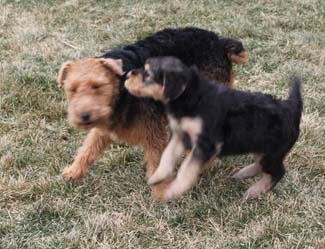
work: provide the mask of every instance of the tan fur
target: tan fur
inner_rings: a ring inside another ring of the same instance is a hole
[[[63,86],[69,100],[68,118],[71,125],[79,129],[86,129],[86,130],[99,125],[106,126],[112,111],[115,96],[118,94],[118,84],[119,80],[117,75],[122,74],[122,68],[118,68],[118,62],[115,63],[113,59],[103,59],[88,58],[73,62],[64,63],[60,71],[58,81]],[[84,122],[81,118],[82,113],[90,113],[91,117],[88,122]]]
[[[159,165],[156,171],[148,181],[148,184],[152,185],[167,178],[170,179],[176,165],[175,164],[176,162],[181,156],[184,153],[185,149],[183,146],[181,139],[176,130],[185,130],[190,136],[193,142],[197,141],[197,136],[200,132],[202,128],[202,120],[199,118],[184,118],[179,122],[171,116],[168,116],[169,123],[174,131],[173,137],[171,138],[170,142],[164,151]],[[208,170],[214,166],[214,156],[205,164],[200,168],[200,174],[204,173]],[[222,149],[220,144],[216,146],[218,151]],[[190,154],[189,150],[186,154]]]
[[[105,149],[111,141],[109,135],[109,134],[106,130],[95,128],[91,129],[84,142],[82,147],[80,148],[76,157],[73,163],[70,167],[66,167],[63,171],[63,175],[66,179],[71,180],[77,180],[81,178],[85,175],[89,168],[94,162],[97,158]]]
[[[119,75],[123,75],[123,69],[122,71],[123,65],[122,60],[120,59],[102,58],[99,58],[101,59],[98,59],[106,68]]]
[[[250,54],[246,51],[244,51],[238,54],[231,54],[228,56],[231,62],[233,63],[242,65],[246,63],[248,59],[249,55]]]
[[[249,53],[246,51],[244,51],[238,54],[229,54],[228,57],[232,63],[242,65],[244,65],[247,61],[249,57]],[[229,88],[235,88],[236,86],[235,73],[234,75],[233,65],[231,66],[230,75],[230,79],[228,85]]]
[[[254,163],[245,167],[234,174],[233,177],[234,178],[242,180],[253,177],[262,172],[262,170],[261,165],[257,162],[255,163]]]
[[[164,90],[162,86],[158,84],[155,84],[145,85],[142,80],[142,76],[140,74],[136,75],[137,76],[130,74],[128,79],[125,83],[125,86],[131,94],[132,94],[139,97],[150,97],[155,99],[156,100],[164,100],[164,96],[163,94]]]
[[[192,136],[196,141],[197,132],[201,130],[202,129],[202,125],[199,119],[194,119],[194,123],[195,123],[193,127],[188,127],[190,131],[191,129],[192,131]],[[214,167],[214,161],[215,157],[212,157],[209,161],[202,166],[201,170],[201,174],[205,173],[205,172]],[[169,124],[172,130],[177,130],[180,128],[178,123],[176,119],[171,116],[168,116],[168,118]],[[190,125],[191,119],[185,119],[187,118],[183,119],[183,125],[188,126]],[[186,151],[186,154],[189,154],[190,152],[191,151]]]
[[[144,68],[147,72],[151,72],[151,68],[150,64],[146,63],[144,66]]]
[[[144,156],[146,164],[147,170],[147,177],[149,178],[156,170],[159,164],[161,156],[167,144],[168,138],[166,129],[167,121],[165,118],[161,118],[161,122],[157,123],[151,122],[151,120],[142,120],[140,119],[128,129],[122,129],[118,127],[115,131],[117,136],[121,142],[125,142],[132,145],[139,145],[143,147],[144,151]],[[164,181],[151,187],[153,191],[154,197],[158,200],[162,200],[164,190],[169,183],[171,179],[165,179]]]
[[[187,117],[183,118],[179,121],[174,118],[175,117],[169,116],[168,117],[169,123],[172,129],[173,130],[178,131],[176,130],[183,131],[184,131],[188,133],[193,143],[195,143],[197,139],[198,134],[201,132],[202,128],[202,122],[201,118],[198,117],[194,118],[189,118]]]
[[[255,163],[254,163],[250,165],[246,166],[234,174],[232,177],[238,179],[242,180],[245,179],[253,177],[262,172],[262,166],[260,165],[260,161],[262,157],[261,155],[255,155]]]
[[[272,188],[272,177],[270,174],[264,173],[261,179],[250,187],[246,192],[244,195],[244,199],[251,199],[256,198],[261,194],[268,191]],[[253,177],[263,172],[261,162],[260,164],[261,159],[262,161],[263,155],[259,154],[255,154],[255,163],[252,164],[247,166],[235,173],[232,177],[238,179],[242,180]]]
[[[180,197],[184,193],[190,189],[197,181],[200,173],[201,167],[200,163],[193,158],[192,153],[193,155],[193,149],[192,151],[186,158],[181,165],[176,178],[165,191],[164,198],[166,200],[175,199]]]
[[[59,72],[57,80],[58,85],[61,86],[64,84],[64,80],[66,79],[67,73],[69,69],[69,68],[72,63],[71,61],[68,61],[64,63],[63,64],[60,69]]]
[[[176,131],[179,130],[179,126],[178,122],[173,116],[169,115],[168,114],[168,118],[169,124],[172,130]]]
[[[58,83],[63,86],[69,100],[68,115],[70,123],[75,127],[82,130],[90,130],[82,146],[79,150],[71,166],[67,167],[63,170],[63,176],[69,180],[78,180],[84,176],[89,168],[108,146],[112,141],[123,142],[134,145],[141,145],[144,149],[145,159],[147,163],[147,177],[151,176],[157,167],[162,153],[167,143],[167,133],[166,129],[167,121],[165,117],[161,118],[160,122],[153,121],[144,116],[139,116],[132,126],[125,128],[121,127],[111,128],[109,122],[114,106],[114,102],[119,94],[119,80],[118,75],[123,74],[121,60],[87,58],[76,61],[64,63],[60,70],[58,78]],[[167,180],[152,187],[156,199],[162,199],[164,190],[171,180]],[[81,114],[87,112],[91,113],[91,119],[89,124],[84,122],[80,117]]]
[[[201,118],[195,117],[197,118],[182,118],[180,122],[180,125],[182,130],[187,132],[189,135],[191,139],[193,144],[196,143],[198,134],[200,134],[200,133],[202,129],[202,122]]]
[[[264,193],[268,191],[272,188],[272,177],[270,174],[264,173],[263,172],[263,177],[257,182],[250,187],[246,192],[244,196],[244,199],[251,199],[259,197],[262,193]]]
[[[181,157],[185,150],[185,149],[182,143],[181,137],[176,133],[174,133],[169,143],[165,149],[163,153],[158,167],[154,173],[148,180],[148,184],[150,185],[155,184],[173,175],[177,160]]]

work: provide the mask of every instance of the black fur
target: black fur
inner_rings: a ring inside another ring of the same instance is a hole
[[[228,56],[232,54],[238,54],[245,51],[241,42],[230,38],[224,38],[213,32],[197,28],[180,28],[178,29],[165,29],[147,37],[133,44],[107,53],[100,57],[118,59],[122,59],[123,63],[123,70],[126,72],[143,66],[146,59],[150,57],[161,56],[174,56],[181,59],[187,66],[196,65],[200,71],[205,72],[214,71],[213,76],[213,80],[218,80],[224,84],[230,81],[231,75],[232,63]],[[129,94],[124,87],[125,77],[122,77],[120,83],[120,92],[119,96],[116,100],[114,111],[114,115],[110,121],[112,126],[117,125],[123,127],[131,125],[136,116],[140,112],[147,111],[153,114],[152,118],[163,114],[163,108],[160,103],[155,102],[151,99],[137,98]]]
[[[257,92],[247,92],[231,89],[219,84],[212,82],[201,76],[195,68],[189,68],[176,58],[155,58],[148,60],[154,75],[154,82],[166,86],[173,85],[173,92],[168,92],[165,97],[179,95],[177,99],[170,98],[166,105],[167,114],[178,122],[185,117],[198,117],[202,120],[203,126],[195,145],[193,155],[203,164],[216,154],[221,157],[223,156],[250,153],[262,154],[261,163],[263,172],[271,174],[273,186],[280,180],[285,173],[283,163],[285,157],[296,141],[299,135],[299,127],[302,110],[302,99],[300,91],[300,81],[298,77],[293,77],[288,99],[284,100],[279,100],[269,95]],[[183,138],[184,147],[188,146],[188,134],[184,133]],[[216,144],[223,144],[220,153],[216,149]],[[163,82],[163,78],[170,79]],[[183,92],[178,91],[185,87]]]

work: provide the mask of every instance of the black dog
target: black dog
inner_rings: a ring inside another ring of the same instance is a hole
[[[215,155],[220,157],[230,155],[249,153],[254,153],[256,157],[256,163],[242,169],[233,176],[236,178],[243,179],[263,173],[263,177],[246,191],[245,198],[254,198],[271,189],[283,176],[285,172],[283,162],[285,157],[293,146],[299,135],[299,127],[302,109],[302,100],[300,90],[300,81],[297,77],[293,77],[288,100],[277,100],[270,95],[240,91],[228,88],[210,81],[200,75],[195,68],[189,68],[176,58],[168,57],[147,59],[145,70],[137,70],[129,72],[129,78],[126,82],[126,86],[133,95],[151,97],[165,103],[170,126],[172,131],[172,137],[162,156],[160,163],[156,171],[148,180],[148,184],[155,184],[172,175],[176,161],[188,147],[191,151],[182,164],[175,179],[165,191],[164,198],[169,199],[176,198],[192,187],[198,178],[201,166]]]
[[[187,28],[167,29],[162,30],[135,43],[124,47],[120,49],[109,52],[99,57],[100,58],[123,59],[123,71],[127,72],[132,69],[143,67],[145,62],[149,57],[172,56],[181,59],[184,64],[188,66],[196,65],[202,74],[212,80],[216,80],[230,87],[234,87],[234,79],[233,64],[245,64],[248,58],[248,52],[244,49],[243,44],[239,41],[231,38],[223,37],[214,32],[198,28],[188,27]]]

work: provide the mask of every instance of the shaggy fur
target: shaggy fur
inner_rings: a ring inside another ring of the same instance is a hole
[[[231,87],[234,86],[234,81],[233,64],[245,64],[248,58],[248,54],[240,41],[233,39],[219,36],[217,33],[197,28],[182,28],[178,29],[165,29],[145,38],[131,45],[126,46],[121,49],[109,52],[100,57],[106,58],[123,59],[123,70],[127,72],[133,69],[142,67],[148,57],[167,56],[173,56],[179,58],[188,66],[196,65],[201,72],[208,78],[212,80],[216,80]]]
[[[165,29],[133,44],[107,53],[97,58],[86,58],[75,61],[69,61],[63,64],[59,73],[58,82],[65,90],[69,99],[68,116],[71,125],[82,130],[89,130],[89,133],[83,145],[79,150],[72,165],[64,169],[63,174],[66,179],[77,180],[84,176],[89,168],[108,146],[112,142],[124,142],[134,145],[139,145],[143,147],[147,164],[147,176],[151,175],[157,167],[162,152],[167,143],[166,121],[164,108],[160,103],[148,98],[137,98],[129,94],[124,87],[125,76],[124,72],[143,66],[146,59],[151,56],[170,55],[178,57],[188,65],[196,65],[202,73],[211,78],[216,79],[232,88],[234,79],[232,69],[233,63],[243,64],[247,58],[247,54],[243,47],[241,42],[233,39],[219,37],[216,33],[196,28],[185,28],[183,29]],[[159,198],[160,189],[164,188],[164,184],[154,186],[155,196]]]
[[[186,148],[191,148],[191,152],[182,163],[176,178],[166,190],[163,195],[165,200],[179,197],[186,191],[191,188],[198,178],[201,166],[213,156],[224,157],[222,156],[252,153],[256,154],[256,163],[246,167],[235,174],[235,178],[242,179],[255,176],[259,173],[263,173],[262,178],[248,189],[245,198],[254,198],[271,189],[283,176],[285,172],[283,162],[287,154],[293,146],[299,135],[299,127],[302,108],[302,102],[300,90],[300,80],[294,76],[293,80],[288,100],[278,100],[268,94],[246,92],[232,89],[208,80],[199,74],[196,68],[189,68],[176,58],[170,57],[148,59],[144,70],[137,70],[129,73],[129,78],[126,82],[126,86],[132,94],[144,97],[152,97],[165,103],[170,126],[172,131],[172,137],[164,152],[157,170],[148,180],[148,184],[155,184],[172,175],[174,170],[175,164]]]

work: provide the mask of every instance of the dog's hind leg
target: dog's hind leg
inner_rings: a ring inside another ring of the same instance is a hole
[[[254,163],[250,165],[246,166],[237,172],[232,176],[233,178],[242,180],[245,179],[253,177],[262,172],[262,167],[260,163],[262,156],[256,154],[255,157],[255,163]]]
[[[266,192],[272,189],[278,182],[283,176],[285,173],[283,162],[284,157],[282,156],[278,157],[273,155],[266,155],[264,156],[263,156],[260,162],[262,169],[263,175],[261,179],[250,187],[246,192],[244,196],[245,199],[249,199],[256,198],[261,194]]]

